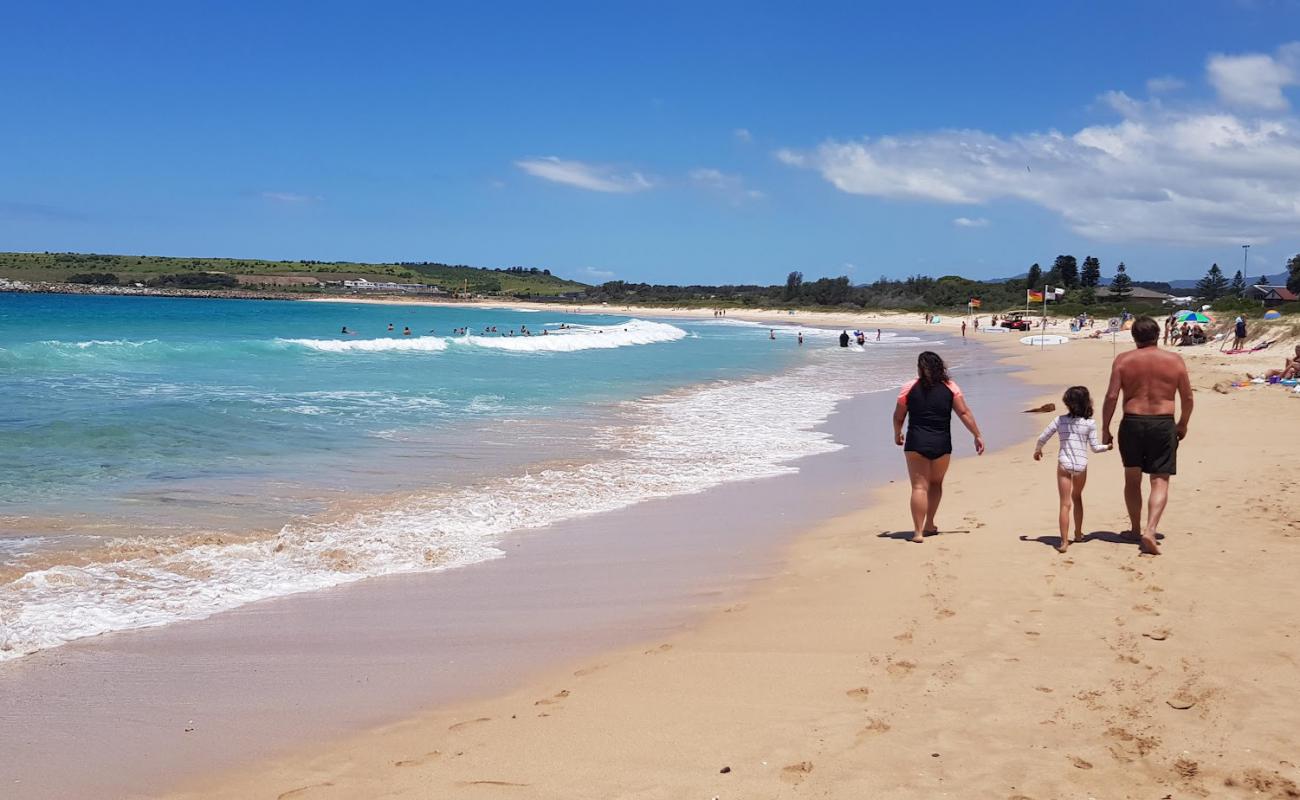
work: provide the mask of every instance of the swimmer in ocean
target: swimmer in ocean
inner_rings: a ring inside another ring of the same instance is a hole
[[[403,335],[406,336],[410,336],[411,334],[411,330],[409,326],[405,326],[403,330]]]

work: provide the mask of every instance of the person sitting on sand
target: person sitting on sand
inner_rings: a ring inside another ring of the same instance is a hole
[[[1113,445],[1101,444],[1098,439],[1096,424],[1093,418],[1093,405],[1088,388],[1074,385],[1065,391],[1063,401],[1068,413],[1053,419],[1037,439],[1033,457],[1036,462],[1042,459],[1043,447],[1053,434],[1059,435],[1060,445],[1056,475],[1060,502],[1059,521],[1060,542],[1056,549],[1064,554],[1070,545],[1069,528],[1072,513],[1074,524],[1074,542],[1083,540],[1083,513],[1082,492],[1086,483],[1089,447],[1094,453],[1111,450]]]
[[[893,417],[895,443],[903,447],[912,488],[910,503],[914,532],[911,542],[922,543],[925,533],[938,533],[935,517],[943,492],[943,483],[949,464],[952,450],[951,417],[954,411],[973,436],[977,455],[984,453],[984,443],[976,421],[960,389],[949,377],[943,359],[935,352],[925,351],[918,356],[918,377],[903,386],[899,394]],[[903,431],[904,420],[907,424],[906,436]]]
[[[1124,495],[1132,533],[1139,535],[1142,552],[1154,555],[1161,553],[1157,544],[1160,520],[1167,504],[1170,479],[1176,472],[1176,458],[1179,444],[1186,436],[1194,402],[1187,367],[1180,356],[1159,349],[1160,323],[1144,315],[1135,321],[1130,331],[1138,348],[1118,355],[1114,362],[1103,409],[1102,443],[1112,444],[1111,422],[1122,392],[1124,416],[1120,424],[1118,446],[1125,473]],[[1141,528],[1142,474],[1150,475],[1150,491],[1146,528]],[[1173,415],[1175,393],[1180,399],[1180,415],[1176,423]]]
[[[1297,345],[1295,351],[1295,358],[1285,358],[1285,363],[1283,369],[1273,369],[1268,371],[1264,376],[1266,380],[1272,380],[1273,378],[1284,379],[1291,379],[1300,378],[1300,345]]]

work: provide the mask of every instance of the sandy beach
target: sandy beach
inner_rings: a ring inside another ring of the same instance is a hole
[[[174,798],[695,797],[1296,797],[1300,669],[1300,594],[1293,568],[1300,545],[1300,515],[1282,500],[1298,478],[1289,435],[1273,421],[1294,411],[1296,395],[1277,386],[1229,387],[1228,381],[1281,363],[1283,341],[1261,355],[1230,357],[1205,348],[1188,353],[1197,403],[1165,518],[1162,557],[1147,557],[1118,533],[1126,526],[1119,459],[1115,453],[1094,455],[1086,494],[1088,538],[1065,555],[1056,553],[1056,498],[1051,459],[1033,462],[1031,441],[1050,416],[1023,413],[1023,444],[954,462],[940,519],[941,535],[910,545],[901,455],[896,483],[862,495],[858,509],[806,532],[783,555],[780,570],[682,632],[552,670],[501,696],[419,712],[402,722],[338,740],[319,741],[306,731],[297,753],[178,787]],[[1011,336],[984,334],[1035,387],[1014,409],[974,408],[983,419],[1059,400],[1064,386],[1084,382],[1100,403],[1113,351],[1109,339],[1034,350]],[[870,325],[864,316],[815,316],[821,326]],[[786,322],[789,315],[750,313],[732,316]],[[862,421],[887,436],[887,419]]]

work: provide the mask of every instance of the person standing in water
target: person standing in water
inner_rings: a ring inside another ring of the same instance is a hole
[[[845,348],[849,347],[850,337],[846,330],[843,330],[839,337],[839,341],[840,347]]]
[[[1167,503],[1170,479],[1176,472],[1176,457],[1180,442],[1186,437],[1193,406],[1192,390],[1186,365],[1179,355],[1160,349],[1161,325],[1150,317],[1143,316],[1136,319],[1130,331],[1138,348],[1118,355],[1115,359],[1103,408],[1102,443],[1112,444],[1111,420],[1123,394],[1123,414],[1119,427],[1118,446],[1125,473],[1124,496],[1132,532],[1138,535],[1142,552],[1159,556],[1158,538],[1159,524]],[[1146,528],[1141,525],[1143,473],[1151,476]],[[1180,414],[1176,422],[1173,414],[1175,393],[1179,396]]]
[[[797,335],[797,339],[798,345],[802,346],[804,342],[804,336],[802,332],[803,331],[799,331]]]
[[[775,340],[776,338],[774,329],[770,329],[769,332],[769,339],[771,340]]]
[[[943,495],[943,485],[952,452],[951,418],[954,411],[973,437],[976,453],[982,456],[985,446],[978,425],[957,384],[950,379],[942,358],[931,350],[918,355],[918,377],[903,386],[899,394],[893,415],[894,438],[896,445],[903,446],[912,490],[910,504],[914,533],[911,542],[922,543],[925,535],[937,533],[936,514]],[[906,420],[906,435],[903,426]]]

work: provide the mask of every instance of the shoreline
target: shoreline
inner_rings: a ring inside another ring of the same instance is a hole
[[[437,608],[455,606],[458,594],[450,587],[439,592],[435,585],[455,573],[477,569],[473,566],[441,575],[377,580],[337,591],[266,601],[201,621],[136,632],[105,640],[86,640],[22,659],[21,666],[13,666],[10,675],[28,672],[28,680],[9,683],[15,703],[0,703],[0,718],[27,718],[45,708],[48,726],[56,731],[76,717],[83,734],[96,738],[98,714],[77,715],[62,702],[50,706],[44,702],[57,697],[61,689],[85,684],[78,676],[116,670],[114,663],[122,664],[125,678],[148,664],[149,670],[166,677],[150,690],[147,700],[142,696],[131,700],[133,688],[144,675],[124,680],[125,688],[93,699],[94,707],[136,708],[133,718],[154,720],[161,726],[156,735],[175,735],[171,729],[175,708],[191,703],[178,690],[193,691],[210,700],[226,691],[220,685],[206,686],[202,679],[202,669],[215,670],[222,680],[243,670],[249,681],[241,695],[255,696],[275,689],[256,676],[263,672],[279,679],[289,678],[282,672],[291,665],[309,671],[289,695],[301,694],[306,686],[316,686],[325,694],[350,689],[328,688],[317,679],[333,669],[326,665],[340,661],[335,656],[322,653],[313,665],[293,656],[292,640],[277,635],[268,641],[259,631],[275,633],[274,625],[293,631],[316,625],[322,615],[340,620],[365,618],[357,608],[382,609],[390,620],[403,613],[404,603]],[[785,519],[821,519],[828,508],[844,501],[827,493],[840,484],[825,474],[826,466],[813,468],[811,464],[840,464],[840,469],[871,469],[871,465],[851,465],[843,459],[848,451],[816,456],[801,467],[801,474],[759,481],[750,480],[716,487],[703,494],[652,500],[621,512],[601,515],[573,523],[562,523],[557,537],[574,530],[611,528],[635,532],[682,531],[667,543],[651,545],[651,553],[660,551],[673,562],[667,574],[677,594],[657,599],[647,610],[636,610],[633,600],[645,594],[639,590],[627,591],[638,579],[634,573],[626,575],[627,587],[608,586],[600,592],[606,598],[597,605],[620,609],[634,621],[631,631],[677,630],[684,613],[695,619],[700,605],[714,602],[715,592],[734,584],[728,592],[776,571],[770,545],[779,537],[782,550],[791,532],[782,532],[790,525]],[[450,697],[455,703],[484,693],[486,685],[495,694],[520,684],[517,676],[502,683],[480,684],[471,691],[422,697],[418,682],[399,675],[419,663],[430,669],[429,656],[410,653],[403,668],[380,679],[379,674],[361,670],[356,674],[394,687],[373,712],[375,716],[344,716],[344,728],[324,726],[332,739],[379,722],[404,716],[394,701],[405,701],[420,709],[438,705],[430,700]],[[546,553],[566,552],[569,545],[537,541],[521,545],[544,554],[540,562],[529,561],[504,567],[485,563],[483,569],[518,577],[504,584],[511,593],[539,579],[530,572],[529,565],[543,567],[543,573],[556,571],[555,556]],[[893,399],[886,390],[847,399],[818,429],[834,430],[852,426],[856,437],[863,435],[852,421],[861,415],[861,407],[874,408]],[[368,621],[346,628],[360,637],[382,640],[394,636],[422,641],[410,625],[396,627],[381,614],[370,614]],[[198,728],[186,738],[184,763],[200,757],[193,749],[211,747],[220,722],[196,707],[190,714]],[[769,508],[768,519],[757,517],[741,524],[735,514],[724,515],[723,507],[759,508],[774,489],[778,494],[789,492],[809,509],[797,513],[786,503]],[[610,640],[611,632],[597,633],[594,639],[583,632],[581,624],[573,631],[554,631],[556,644],[562,648],[603,642],[594,652],[627,642],[627,631],[620,631]],[[717,514],[720,537],[687,545],[681,536],[690,537],[689,522]],[[566,619],[578,610],[580,620],[591,613],[575,609],[565,612],[563,604],[544,596],[537,598],[544,628],[547,608]],[[465,639],[470,632],[441,624],[421,634],[424,642],[435,646],[434,632],[451,630],[456,638]],[[257,720],[259,713],[240,699],[233,699],[234,719]],[[490,625],[488,635],[498,637],[524,633],[501,620]],[[605,547],[605,560],[613,567],[616,553],[639,553],[636,546]],[[224,648],[229,655],[220,663],[209,662],[214,644],[226,641],[236,648]],[[243,651],[256,641],[254,651],[278,655],[282,660],[267,664]],[[22,747],[10,751],[13,764],[29,762],[40,750],[23,751]],[[714,550],[726,547],[730,541],[732,550],[721,570],[713,566]],[[455,579],[455,588],[471,590],[483,582],[476,576]],[[451,654],[459,663],[475,656],[456,646]],[[525,669],[525,679],[547,666],[544,660]],[[27,784],[35,791],[38,772],[26,772]],[[212,758],[230,750],[224,742],[210,751]],[[325,640],[306,640],[306,649],[318,648]],[[49,680],[32,678],[47,668],[51,671]],[[682,560],[691,551],[700,555],[692,564]],[[184,768],[181,774],[207,774],[202,770]],[[757,572],[742,565],[751,562],[763,564]],[[513,558],[519,545],[511,536],[510,553]],[[120,728],[115,735],[128,740],[132,734]],[[161,773],[172,776],[179,767],[171,765]],[[394,679],[412,684],[398,691]],[[495,668],[489,663],[481,671],[488,674]],[[537,656],[527,654],[523,659],[525,665]],[[203,630],[220,632],[215,640]],[[247,754],[234,763],[245,763],[252,754]],[[155,746],[148,749],[160,754],[166,751]],[[31,701],[17,698],[18,693],[28,695]],[[185,670],[201,670],[197,677]],[[309,726],[320,730],[320,720]],[[664,520],[649,527],[651,519]],[[487,613],[496,613],[489,604]],[[582,553],[581,561],[591,557]]]
[[[1166,556],[1149,560],[1115,534],[1124,516],[1117,494],[1118,458],[1095,457],[1087,528],[1095,534],[1063,557],[1043,545],[1055,540],[1055,486],[1030,461],[1024,444],[955,461],[941,523],[953,532],[918,547],[895,539],[905,488],[896,483],[872,491],[858,509],[797,536],[781,555],[781,572],[679,634],[558,670],[495,698],[439,709],[335,743],[304,744],[303,753],[190,784],[170,797],[304,797],[423,796],[434,784],[494,796],[566,797],[839,794],[888,791],[891,797],[927,797],[956,787],[969,796],[1048,796],[1162,789],[1218,796],[1286,796],[1297,775],[1285,756],[1300,706],[1270,693],[1269,717],[1248,711],[1253,694],[1293,678],[1297,644],[1285,631],[1296,623],[1297,592],[1277,555],[1261,558],[1250,551],[1299,553],[1293,534],[1279,535],[1243,496],[1197,497],[1223,480],[1204,464],[1228,468],[1235,484],[1263,494],[1295,476],[1280,442],[1245,443],[1250,427],[1232,402],[1285,410],[1289,398],[1270,387],[1206,394],[1222,373],[1207,363],[1192,363],[1198,409],[1169,512]],[[1006,360],[1030,368],[1024,409],[1050,399],[1083,371],[1096,394],[1101,392],[1111,349],[1095,342],[1070,343],[1070,358],[1005,341],[995,346]],[[1284,598],[1281,615],[1263,620],[1222,586],[1243,570]],[[1204,533],[1204,520],[1230,504],[1237,527],[1231,560]],[[1257,661],[1256,690],[1234,685],[1234,670]],[[1217,587],[1213,602],[1227,609],[1212,619],[1187,620]],[[1216,578],[1208,587],[1199,560],[1212,560]],[[1005,477],[1012,470],[1033,480],[1023,487]],[[1253,725],[1223,725],[1244,715]]]

